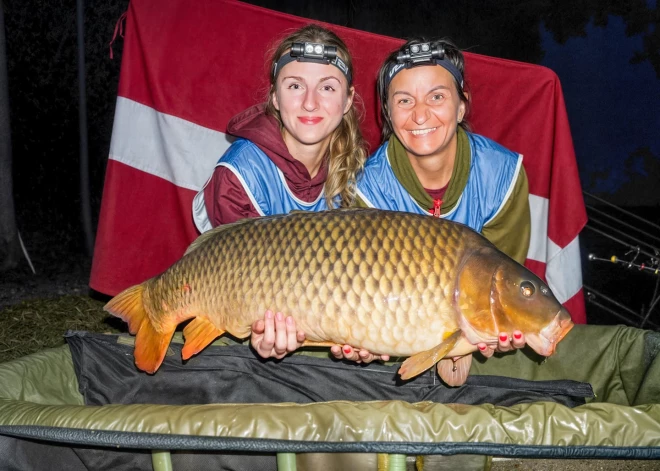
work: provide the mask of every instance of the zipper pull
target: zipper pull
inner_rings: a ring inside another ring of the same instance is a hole
[[[434,199],[434,204],[433,208],[429,209],[429,211],[433,217],[435,217],[439,218],[441,215],[441,210],[442,200],[440,199]]]

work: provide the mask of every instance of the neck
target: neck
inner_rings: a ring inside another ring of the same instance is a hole
[[[309,145],[303,144],[289,136],[288,133],[284,132],[284,140],[291,155],[305,166],[311,178],[315,177],[321,167],[325,155],[329,146],[330,136],[319,143]]]
[[[440,152],[426,156],[420,156],[407,152],[408,157],[411,163],[413,169],[423,187],[429,189],[440,189],[448,185],[451,178],[453,171],[457,148],[457,140],[455,135],[448,146]]]

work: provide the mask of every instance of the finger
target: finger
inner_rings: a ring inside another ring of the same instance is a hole
[[[251,329],[252,335],[256,334],[259,335],[264,334],[265,324],[263,319],[259,319],[253,323]]]
[[[342,349],[342,351],[344,359],[357,362],[359,363],[360,362],[360,358],[358,354],[353,347],[352,347],[348,345],[344,345]]]
[[[358,355],[361,361],[365,363],[369,363],[373,361],[375,359],[375,355],[366,350],[362,349],[358,351]]]
[[[494,352],[495,352],[493,348],[489,347],[486,343],[481,343],[477,344],[477,345],[480,352],[485,358],[489,358],[493,356]]]
[[[298,347],[297,334],[295,322],[291,316],[287,316],[285,320],[286,330],[287,347],[286,348],[288,352],[294,352]]]
[[[525,347],[526,341],[523,333],[519,331],[514,331],[513,334],[512,346],[517,349]]]
[[[298,347],[302,346],[302,345],[305,340],[305,332],[303,331],[298,331],[296,337],[298,343]]]
[[[507,352],[511,350],[512,349],[508,333],[499,333],[498,342],[498,346],[497,351],[502,352]]]
[[[332,355],[337,359],[343,359],[344,355],[342,351],[342,347],[339,345],[335,345],[330,348],[330,350]]]
[[[390,359],[390,355],[384,354],[382,356],[381,354],[379,359],[383,361],[389,361]]]
[[[284,320],[284,316],[281,312],[277,312],[274,319],[275,339],[274,347],[275,351],[279,356],[287,352],[287,331],[286,324]]]
[[[264,327],[263,336],[262,340],[260,344],[260,353],[262,353],[262,356],[270,356],[272,350],[275,342],[275,338],[274,315],[269,309],[265,314],[264,321]]]

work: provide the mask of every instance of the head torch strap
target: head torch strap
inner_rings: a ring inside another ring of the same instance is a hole
[[[273,66],[273,77],[276,79],[279,73],[284,66],[294,61],[305,62],[309,62],[332,65],[338,68],[346,77],[350,86],[352,79],[348,65],[336,54],[336,47],[313,43],[294,43],[289,53],[282,56]]]
[[[455,79],[462,89],[464,84],[463,75],[453,63],[445,57],[444,49],[441,45],[429,43],[423,43],[421,44],[413,44],[404,51],[397,55],[397,63],[391,65],[386,75],[386,89],[388,88],[394,76],[404,69],[425,65],[438,65],[446,69]]]

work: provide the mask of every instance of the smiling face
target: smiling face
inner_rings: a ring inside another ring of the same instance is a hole
[[[291,154],[295,157],[298,151],[305,152],[310,148],[327,145],[334,131],[340,124],[344,114],[350,110],[353,98],[353,88],[348,86],[347,80],[337,67],[327,64],[294,61],[284,66],[278,76],[273,98],[273,105],[279,112],[284,128],[284,139]]]
[[[464,116],[466,109],[465,103],[461,101],[453,76],[444,67],[428,65],[415,67],[401,71],[393,78],[388,91],[388,110],[394,132],[405,148],[410,157],[443,157],[449,155],[453,156],[456,148],[456,134],[458,123]]]

